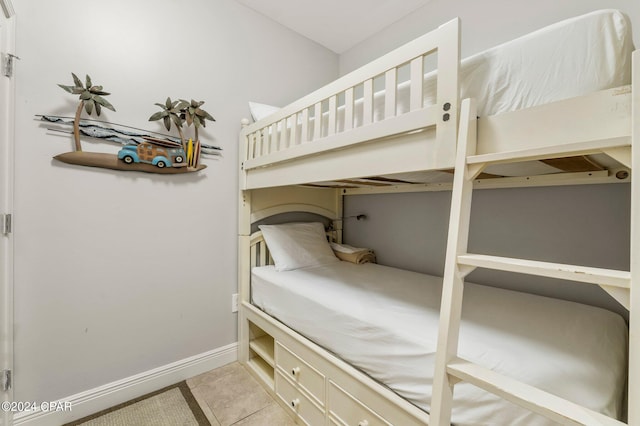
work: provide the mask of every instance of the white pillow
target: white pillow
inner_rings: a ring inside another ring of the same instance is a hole
[[[305,267],[321,265],[339,261],[331,249],[326,237],[324,226],[318,222],[292,223],[277,225],[263,225],[259,226],[275,264],[275,270],[280,271],[292,270]]]
[[[272,114],[281,109],[280,107],[273,106],[265,104],[257,103],[253,102],[249,102],[249,106],[251,115],[254,122],[258,121]]]

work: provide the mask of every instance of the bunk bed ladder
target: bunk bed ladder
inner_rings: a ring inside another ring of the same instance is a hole
[[[430,416],[432,426],[451,425],[454,385],[462,380],[562,424],[617,425],[626,424],[602,414],[465,360],[458,357],[458,341],[462,307],[463,286],[465,277],[477,267],[550,277],[600,285],[629,309],[632,302],[630,293],[631,279],[630,272],[475,254],[467,253],[473,181],[486,165],[475,157],[477,123],[475,103],[473,99],[465,99],[461,105],[459,137],[455,168],[440,317],[438,342]],[[636,338],[631,327],[630,346],[633,352]],[[639,424],[637,419],[631,421],[633,413],[630,406],[629,424]],[[637,391],[629,385],[630,395]],[[634,369],[635,361],[631,361],[630,371]],[[520,158],[518,154],[514,153],[514,158]],[[631,372],[628,380],[633,381]]]

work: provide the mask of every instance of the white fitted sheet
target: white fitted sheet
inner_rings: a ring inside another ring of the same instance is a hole
[[[493,115],[587,94],[592,92],[631,84],[631,54],[634,49],[630,22],[626,16],[618,10],[608,9],[592,12],[559,22],[461,60],[460,75],[460,99],[476,98],[479,116]],[[425,75],[423,90],[423,105],[433,105],[436,100],[436,76],[433,72]],[[399,82],[396,96],[398,115],[409,111],[409,82]],[[384,90],[379,90],[374,94],[373,111],[373,122],[383,120],[385,103]],[[361,127],[363,120],[363,102],[357,93],[354,108],[354,127]],[[344,128],[344,107],[339,107],[336,116],[338,132]],[[322,113],[322,134],[327,135],[328,113]],[[309,131],[313,132],[314,120],[310,119]],[[297,124],[296,131],[300,140],[301,125]]]
[[[462,60],[460,99],[471,97],[478,99],[478,115],[483,116],[502,113],[578,96],[631,83],[631,55],[634,48],[630,23],[627,17],[619,11],[610,9],[597,11],[561,21]]]
[[[559,22],[469,57],[462,60],[460,68],[460,99],[476,98],[479,117],[503,113],[587,94],[592,92],[631,84],[631,56],[633,49],[631,26],[624,14],[616,10],[600,10]],[[425,74],[423,90],[423,103],[430,106],[436,102],[436,73]],[[408,82],[398,84],[397,99],[397,109],[400,114],[409,111],[410,92]],[[384,120],[384,96],[381,90],[374,95],[374,121]],[[354,113],[357,126],[361,125],[362,113],[362,102],[356,102]],[[338,128],[342,126],[343,114],[338,114]]]
[[[252,272],[252,302],[267,313],[371,376],[420,408],[429,411],[441,292],[441,278],[374,264],[357,265],[346,262],[337,262],[330,265],[279,272],[272,266],[254,268]],[[576,303],[467,283],[465,289],[459,353],[461,357],[611,416],[618,417],[620,413],[626,376],[627,327],[622,317],[609,311]],[[453,420],[456,425],[498,424],[549,425],[550,421],[470,385],[461,383],[455,386]]]

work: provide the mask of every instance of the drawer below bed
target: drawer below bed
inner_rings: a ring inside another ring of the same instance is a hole
[[[317,406],[304,392],[299,389],[284,376],[280,370],[277,370],[275,374],[275,393],[281,400],[291,411],[298,424],[301,420],[305,424],[311,426],[324,425],[325,415],[324,410]]]
[[[338,386],[330,380],[328,392],[328,404],[330,420],[332,424],[341,425],[374,426],[389,426],[390,424],[385,421],[363,403]]]
[[[325,376],[283,345],[278,342],[276,344],[276,359],[277,367],[281,374],[288,378],[297,388],[304,389],[320,406],[324,406],[325,400]]]

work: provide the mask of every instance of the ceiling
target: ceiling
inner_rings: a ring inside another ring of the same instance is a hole
[[[428,3],[431,0],[275,0],[235,0],[238,2],[270,18],[339,54],[343,53],[362,41]]]

